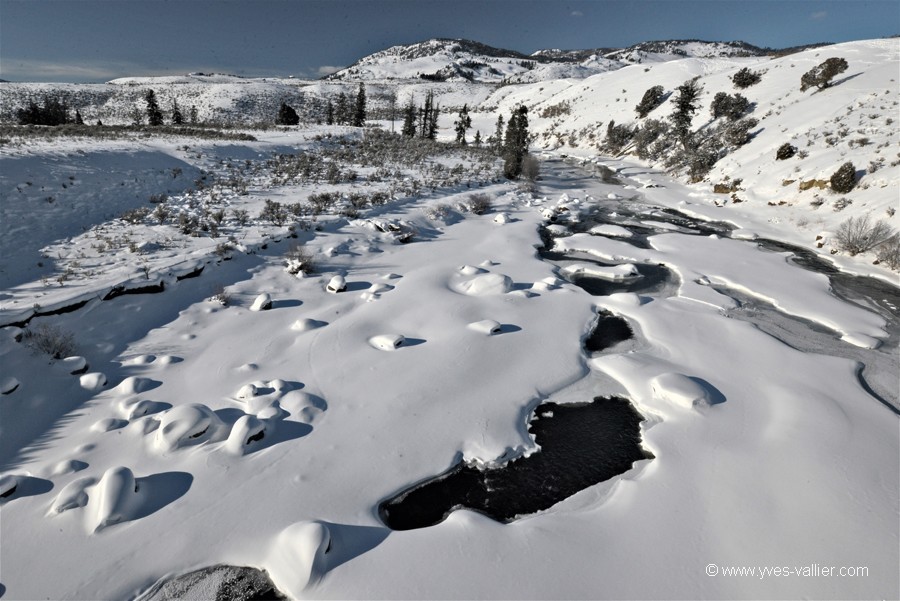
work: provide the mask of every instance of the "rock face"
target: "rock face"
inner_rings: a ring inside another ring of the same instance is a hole
[[[164,582],[158,583],[140,598],[144,601],[172,601],[178,599],[209,599],[235,601],[245,601],[269,599],[285,599],[283,595],[277,591],[265,571],[252,568],[223,565],[218,565],[185,574]]]

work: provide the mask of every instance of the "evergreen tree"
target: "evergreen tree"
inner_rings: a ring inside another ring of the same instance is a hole
[[[342,90],[338,96],[335,111],[335,122],[341,126],[350,122],[349,108],[347,96]]]
[[[146,113],[148,120],[148,124],[151,126],[159,126],[163,125],[163,115],[158,105],[155,93],[151,88],[145,93],[146,109]]]
[[[491,148],[495,153],[499,154],[503,144],[504,124],[504,120],[502,115],[499,115],[497,120],[494,134],[491,138]]]
[[[757,84],[761,79],[761,75],[757,72],[751,71],[749,68],[745,67],[736,72],[732,78],[732,81],[735,87],[742,89]]]
[[[366,115],[366,95],[364,86],[360,81],[353,113],[352,126],[361,127],[365,125]]]
[[[433,105],[431,112],[430,111],[427,127],[427,133],[425,137],[435,141],[438,129],[438,120],[440,109],[439,105]]]
[[[333,125],[335,121],[335,112],[334,105],[330,98],[327,100],[325,112],[326,114],[325,121],[327,125]]]
[[[476,147],[480,147],[482,143],[482,138],[480,132],[480,130],[476,130],[476,132],[473,143]]]
[[[521,104],[513,112],[508,122],[502,149],[502,154],[504,161],[504,175],[509,179],[514,179],[522,173],[523,162],[528,150],[529,134],[528,130],[527,107]]]
[[[419,112],[419,128],[418,126],[419,135],[424,138],[429,138],[431,121],[432,121],[433,103],[434,98],[431,90],[426,95],[424,103]]]
[[[198,122],[198,113],[197,109],[195,105],[192,105],[189,112],[190,117],[189,117],[191,125],[192,124],[197,124]]]
[[[299,117],[295,110],[282,101],[275,124],[282,125],[299,125]]]
[[[412,96],[411,95],[404,109],[404,119],[401,133],[403,136],[410,137],[414,137],[416,134],[416,110]]]
[[[389,117],[391,121],[391,132],[394,133],[394,122],[396,118],[397,100],[397,96],[396,91],[392,90],[388,91],[385,97],[387,101],[389,112]]]
[[[82,116],[78,110],[76,108],[75,114],[75,118],[74,123],[77,125],[83,125],[84,123]]]
[[[173,107],[172,116],[171,120],[173,125],[179,125],[183,124],[184,120],[183,116],[177,104],[177,100],[173,100]]]
[[[846,60],[842,58],[832,57],[810,70],[801,77],[801,92],[805,91],[809,88],[814,86],[820,89],[830,87],[832,78],[848,69],[848,64]]]
[[[674,100],[675,109],[670,117],[675,135],[685,148],[688,146],[691,135],[691,125],[693,116],[699,107],[699,96],[702,91],[702,87],[697,82],[695,78],[684,83],[676,89],[677,95]]]
[[[456,142],[464,146],[466,145],[466,132],[471,126],[471,120],[466,103],[460,110],[457,121],[454,122],[454,126],[456,134]]]
[[[645,117],[662,103],[664,95],[664,88],[659,85],[650,88],[645,92],[640,103],[634,108],[638,115],[640,119]]]

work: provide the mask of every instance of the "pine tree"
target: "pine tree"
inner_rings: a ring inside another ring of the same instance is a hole
[[[171,120],[173,125],[181,125],[184,121],[183,116],[177,104],[177,100],[173,100],[173,107],[172,116]]]
[[[82,116],[78,110],[76,108],[75,114],[75,118],[74,123],[77,125],[83,125],[84,123]]]
[[[424,138],[429,138],[430,128],[432,119],[431,115],[433,111],[433,92],[429,91],[426,95],[424,103],[419,112],[419,128],[418,126],[419,135]]]
[[[438,129],[438,119],[440,111],[439,105],[434,105],[430,113],[427,128],[427,135],[424,137],[435,141]]]
[[[482,143],[482,138],[480,132],[480,130],[476,130],[476,132],[473,143],[476,147],[480,147]]]
[[[391,122],[391,132],[394,133],[394,122],[396,118],[397,100],[397,96],[396,91],[392,90],[388,91],[385,97],[387,102],[389,111],[389,115]]]
[[[353,113],[352,126],[361,127],[365,125],[366,117],[366,95],[364,86],[360,81]]]
[[[504,175],[509,179],[514,179],[521,174],[524,159],[528,152],[529,134],[528,130],[527,107],[521,104],[513,112],[508,123],[502,149],[502,155],[504,159]]]
[[[678,94],[674,100],[675,109],[670,117],[675,135],[685,148],[688,146],[691,135],[691,125],[693,116],[699,107],[699,96],[702,91],[702,86],[697,83],[696,79],[692,79],[679,86],[676,90]]]
[[[326,112],[325,121],[327,125],[333,125],[335,120],[335,112],[334,105],[330,98],[327,101],[326,105],[325,114]]]
[[[801,77],[801,92],[805,91],[809,88],[814,86],[820,89],[825,89],[831,85],[831,80],[837,75],[844,72],[848,69],[848,63],[844,58],[832,57],[810,70]]]
[[[192,105],[189,112],[190,117],[189,117],[191,125],[192,124],[197,124],[198,122],[198,113],[197,109],[195,105]]]
[[[499,154],[503,145],[504,123],[503,115],[499,115],[497,120],[494,134],[491,138],[491,145],[492,149],[495,153]]]
[[[416,110],[412,96],[411,95],[404,109],[404,119],[401,133],[403,136],[410,137],[415,137],[416,133]]]
[[[350,122],[348,100],[346,95],[343,91],[339,93],[335,109],[335,122],[341,126]]]
[[[635,110],[638,114],[639,118],[644,118],[662,103],[664,96],[664,87],[657,85],[647,89],[640,102],[635,108]]]
[[[466,145],[466,131],[470,128],[472,122],[468,111],[467,104],[464,104],[458,115],[458,119],[454,122],[454,126],[456,134],[456,142],[464,146]]]
[[[299,125],[299,117],[295,110],[282,101],[275,124],[282,125]]]
[[[147,91],[145,95],[146,107],[146,112],[148,120],[148,124],[151,126],[159,126],[163,125],[163,116],[156,99],[155,93],[152,89]]]

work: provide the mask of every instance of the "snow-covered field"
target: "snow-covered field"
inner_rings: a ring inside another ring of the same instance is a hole
[[[896,275],[865,254],[850,258],[813,239],[850,215],[881,215],[896,202],[900,168],[867,172],[843,213],[805,201],[815,191],[791,192],[785,205],[767,204],[793,168],[774,162],[776,141],[804,135],[803,119],[785,108],[755,140],[759,147],[729,156],[716,175],[744,176],[746,203],[724,203],[704,182],[688,185],[629,157],[596,157],[585,147],[542,153],[543,177],[533,193],[497,178],[497,165],[482,155],[455,150],[377,166],[361,164],[363,135],[357,129],[321,126],[254,132],[257,142],[159,138],[126,141],[58,140],[6,146],[0,161],[0,471],[0,595],[6,599],[131,599],[180,574],[219,564],[259,567],[290,598],[899,598],[900,592],[899,294]],[[493,467],[540,451],[526,426],[540,402],[577,403],[612,394],[629,399],[642,415],[642,446],[653,455],[620,476],[583,490],[544,511],[504,524],[461,508],[433,527],[392,532],[378,518],[379,503],[461,461]],[[858,42],[876,67],[803,103],[868,102],[853,113],[871,114],[896,100],[895,43]],[[757,244],[758,236],[808,247],[843,272],[874,276],[883,284],[847,299],[830,279]],[[799,178],[821,177],[841,160],[896,152],[897,129],[872,126],[868,146],[811,148]],[[576,274],[621,284],[637,281],[645,265],[663,265],[675,279],[656,290],[593,297],[574,283]],[[593,354],[583,348],[602,311],[626,319],[635,338]],[[591,84],[592,78],[502,87],[488,101],[506,110],[520,97]],[[31,348],[39,333],[72,334],[73,345],[57,361]],[[734,229],[713,236],[667,210],[698,220],[728,222]],[[760,85],[760,106],[777,85],[774,63]],[[543,227],[563,260],[539,254]],[[695,68],[700,58],[652,65],[652,70]],[[257,218],[274,201],[287,211],[283,219]],[[323,211],[311,210],[323,192],[339,194]],[[474,193],[488,197],[491,209],[476,215]],[[719,77],[760,59],[736,59]],[[302,165],[320,165],[323,174],[305,179]],[[793,82],[808,66],[783,66]],[[596,78],[626,77],[638,64]],[[857,101],[850,85],[873,90]],[[144,206],[156,213],[121,215]],[[205,588],[187,596],[210,598]]]

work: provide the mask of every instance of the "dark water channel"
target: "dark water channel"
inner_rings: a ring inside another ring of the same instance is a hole
[[[505,523],[524,515],[544,510],[581,490],[630,470],[636,461],[653,458],[651,454],[642,448],[639,425],[644,419],[626,398],[599,398],[587,403],[568,404],[544,403],[537,408],[528,429],[542,449],[532,455],[512,461],[502,467],[482,470],[460,463],[443,474],[402,492],[380,504],[379,515],[386,525],[395,530],[406,530],[431,526],[441,522],[455,509],[468,508]]]

